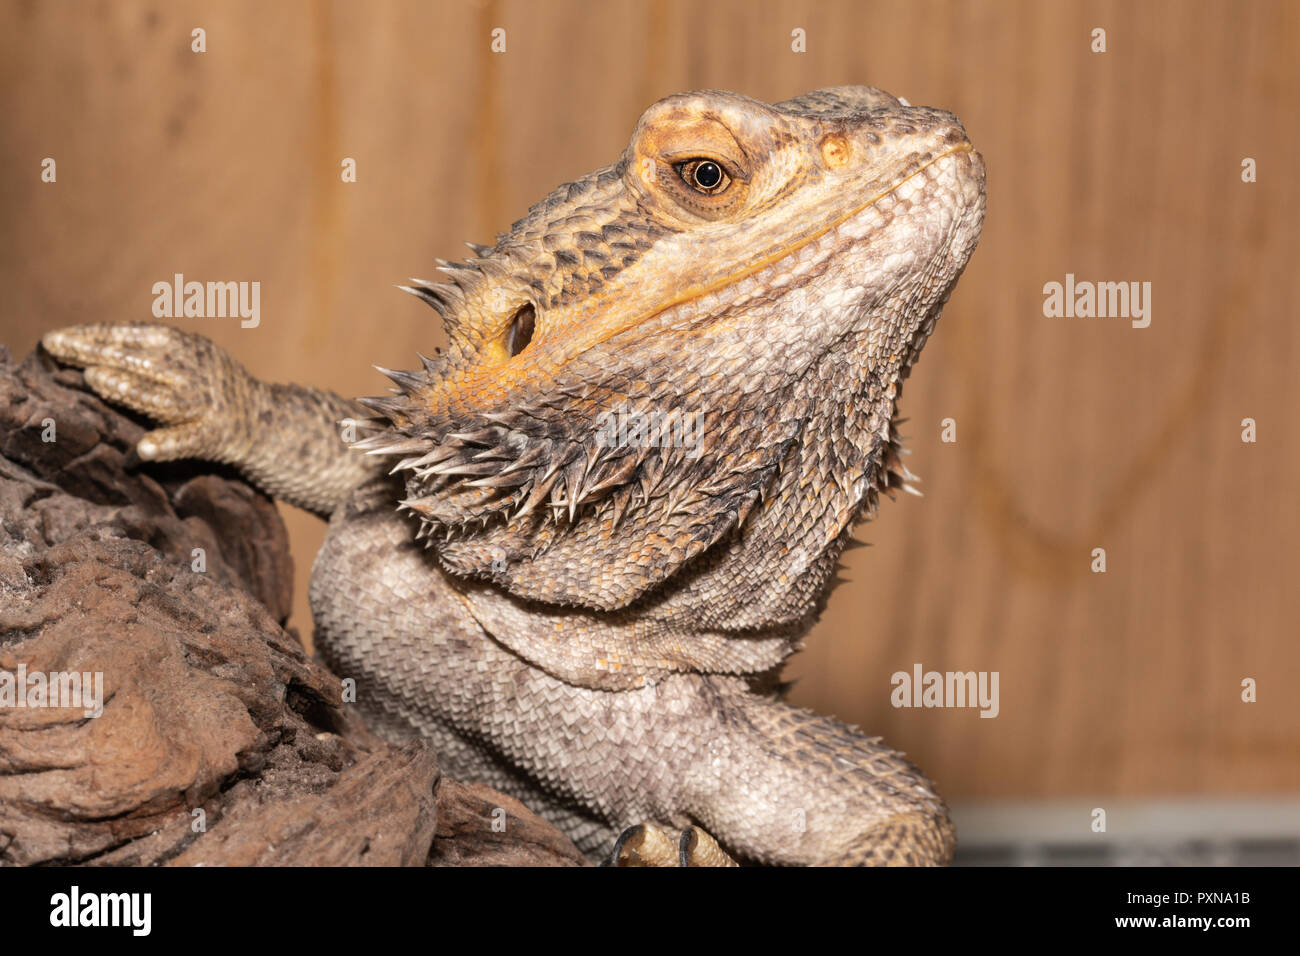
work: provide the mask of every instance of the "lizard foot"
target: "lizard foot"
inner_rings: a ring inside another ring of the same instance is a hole
[[[712,836],[699,827],[691,826],[681,830],[675,830],[650,823],[629,827],[620,834],[605,865],[614,866],[696,867],[705,866],[736,867],[737,863],[719,846]]]
[[[161,324],[75,326],[50,332],[41,339],[45,349],[63,363],[84,368],[86,384],[102,398],[142,414],[166,426],[146,433],[136,446],[140,459],[165,461],[189,457],[228,461],[232,444],[252,432],[239,413],[257,383],[227,353],[203,337]]]

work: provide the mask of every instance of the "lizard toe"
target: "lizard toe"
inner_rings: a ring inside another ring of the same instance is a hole
[[[51,331],[42,337],[41,343],[45,350],[64,363],[81,366],[102,365],[125,368],[132,367],[139,371],[149,366],[151,358],[177,353],[187,333],[161,324],[116,325],[95,324],[67,327]]]
[[[143,461],[169,461],[187,458],[209,458],[219,445],[210,431],[199,423],[188,423],[150,431],[137,442],[136,452]]]
[[[103,399],[128,408],[161,423],[176,424],[187,421],[192,415],[184,391],[129,370],[93,364],[85,370],[85,382]]]
[[[689,826],[681,830],[647,822],[627,828],[618,837],[606,865],[617,866],[685,867],[696,866],[736,866],[735,861],[721,848],[710,834],[697,826]]]

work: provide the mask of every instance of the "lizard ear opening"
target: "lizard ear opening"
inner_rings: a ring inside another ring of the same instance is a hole
[[[511,357],[518,356],[530,343],[534,334],[536,313],[533,303],[528,303],[518,309],[512,318],[507,335],[507,349]]]

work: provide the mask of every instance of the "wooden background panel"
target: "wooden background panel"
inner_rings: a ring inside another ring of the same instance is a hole
[[[372,395],[386,385],[369,365],[402,367],[443,340],[433,313],[391,287],[503,229],[555,185],[616,159],[644,106],[681,89],[720,87],[775,101],[821,86],[864,82],[959,114],[989,165],[989,212],[982,241],[901,403],[926,498],[886,505],[847,562],[847,578],[789,673],[800,678],[794,699],[880,732],[921,762],[950,798],[1046,795],[1279,792],[1300,790],[1297,478],[1296,232],[1300,9],[1290,3],[798,3],[794,2],[250,3],[0,4],[0,75],[5,121],[0,146],[0,340],[24,354],[46,329],[80,321],[149,319],[153,283],[173,276],[262,282],[262,325],[245,331],[229,320],[180,320],[234,352],[256,376]],[[969,711],[892,709],[889,675],[916,662],[930,669],[999,671],[1002,711],[991,721]],[[1153,324],[1138,331],[1119,319],[1044,319],[1042,286],[1069,273],[1083,279],[1152,282]],[[320,522],[286,508],[300,569],[296,621],[307,630],[306,573],[323,530]],[[1259,703],[1239,702],[1244,676],[1260,680]],[[58,184],[38,181],[42,157],[57,158]],[[342,157],[357,158],[358,183],[339,182]],[[1242,157],[1259,161],[1259,183],[1240,182]],[[1259,420],[1258,444],[1238,440],[1245,416]],[[208,52],[190,52],[190,29],[207,29]],[[1107,30],[1108,53],[1089,52],[1092,28]],[[1088,571],[1094,547],[1108,552],[1107,574]],[[491,30],[506,30],[507,52],[490,53]],[[807,30],[807,53],[791,52],[792,29]],[[940,442],[942,419],[956,420],[958,441]]]

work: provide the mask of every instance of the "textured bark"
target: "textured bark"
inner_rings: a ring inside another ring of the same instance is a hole
[[[81,708],[0,708],[0,863],[419,865],[429,857],[440,799],[460,822],[441,857],[463,862],[537,862],[578,859],[565,838],[502,796],[486,804],[509,804],[521,824],[515,853],[492,830],[489,809],[477,838],[460,788],[440,781],[436,756],[425,744],[396,747],[373,737],[342,701],[341,681],[305,654],[294,633],[282,627],[290,606],[292,571],[286,532],[270,499],[206,465],[134,466],[132,450],[141,425],[76,388],[80,373],[59,371],[38,354],[17,368],[0,346],[0,672],[102,672],[103,716],[88,719]],[[203,548],[206,570],[193,570],[195,548]],[[41,440],[52,421],[55,441]]]
[[[561,866],[586,865],[587,860],[561,831],[526,808],[522,803],[483,784],[467,784],[445,779],[438,790],[437,835],[429,863],[436,866],[464,865],[485,866],[523,865],[528,866]]]

